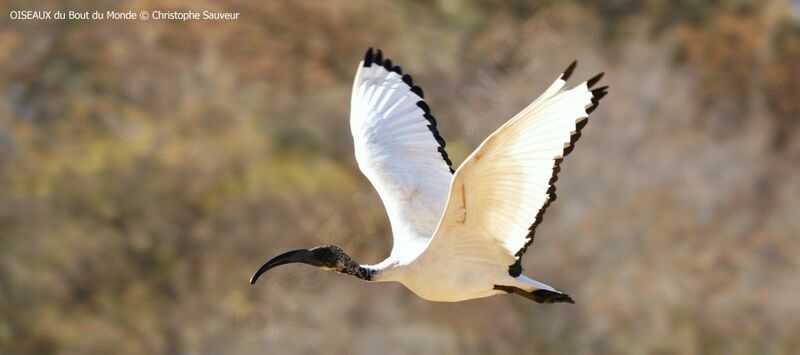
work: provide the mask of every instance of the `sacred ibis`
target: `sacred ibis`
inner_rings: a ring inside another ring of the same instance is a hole
[[[393,238],[393,246],[389,257],[375,265],[364,265],[355,261],[338,246],[328,245],[290,251],[268,260],[251,278],[251,285],[267,270],[287,263],[303,263],[376,282],[396,281],[404,285],[418,296],[431,301],[453,302],[508,293],[514,293],[540,303],[573,302],[570,296],[522,274],[521,258],[533,240],[535,230],[548,206],[556,197],[554,186],[562,159],[572,150],[590,114],[607,92],[607,86],[593,89],[603,72],[572,88],[565,88],[566,82],[577,65],[574,61],[538,98],[494,132],[454,171],[435,120],[419,86],[379,50],[370,48],[358,66],[352,91],[350,123],[358,166],[378,192],[389,216]]]

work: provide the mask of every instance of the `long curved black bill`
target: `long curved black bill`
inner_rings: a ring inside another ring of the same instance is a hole
[[[272,268],[281,265],[291,263],[309,263],[312,259],[313,253],[306,249],[299,249],[283,253],[269,260],[260,267],[252,276],[250,280],[250,284],[255,284],[260,275]]]

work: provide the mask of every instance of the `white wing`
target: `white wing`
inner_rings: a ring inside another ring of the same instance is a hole
[[[441,262],[469,261],[474,264],[508,265],[511,276],[520,276],[521,270],[520,258],[533,239],[534,231],[549,203],[555,199],[555,182],[562,158],[571,151],[581,129],[587,122],[588,115],[606,92],[606,87],[590,90],[603,73],[569,90],[564,89],[567,78],[574,68],[574,62],[542,95],[491,135],[471,154],[455,173],[447,206],[437,231],[424,255],[431,254]]]
[[[390,219],[394,241],[392,256],[397,260],[410,260],[416,257],[427,245],[436,228],[445,206],[452,175],[451,163],[444,149],[445,143],[437,131],[436,122],[423,98],[423,91],[413,84],[411,77],[403,74],[399,66],[393,66],[391,60],[383,58],[380,49],[376,53],[370,48],[357,71],[353,88],[350,119],[356,158],[360,169],[371,182],[380,195]]]

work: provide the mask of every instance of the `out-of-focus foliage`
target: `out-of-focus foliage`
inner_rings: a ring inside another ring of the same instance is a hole
[[[191,2],[131,0],[99,5],[84,1],[1,2],[0,12],[33,8],[89,10],[188,9],[242,12],[239,20],[227,22],[7,21],[0,23],[0,274],[0,353],[488,353],[797,353],[800,349],[800,218],[800,86],[800,9],[786,1],[584,1],[288,2]],[[610,92],[559,175],[559,200],[552,205],[525,260],[526,273],[573,294],[576,306],[543,306],[512,296],[449,304],[424,302],[397,284],[372,284],[301,266],[278,268],[253,288],[246,281],[263,260],[283,250],[327,243],[339,244],[362,262],[379,262],[391,248],[390,230],[379,199],[354,163],[347,119],[350,86],[357,61],[368,46],[379,46],[423,86],[455,162],[462,160],[486,135],[533,99],[574,58],[580,59],[575,81],[605,69]]]

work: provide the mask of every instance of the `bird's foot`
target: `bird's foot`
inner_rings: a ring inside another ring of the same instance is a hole
[[[539,303],[567,303],[574,304],[574,301],[569,295],[557,292],[546,290],[541,289],[530,292],[531,299]]]
[[[569,295],[562,293],[541,289],[539,289],[529,292],[513,286],[507,286],[495,285],[494,289],[516,294],[539,303],[566,303],[575,304],[574,300]]]

